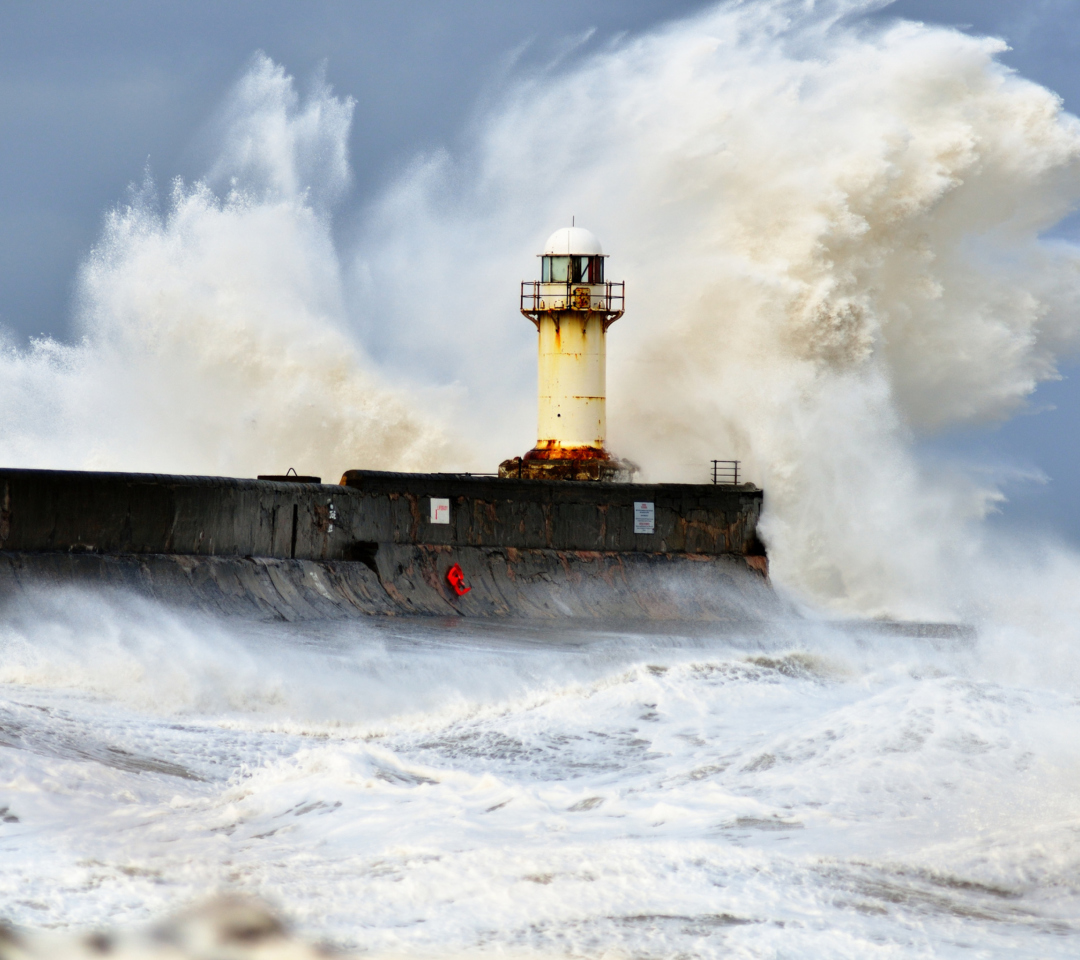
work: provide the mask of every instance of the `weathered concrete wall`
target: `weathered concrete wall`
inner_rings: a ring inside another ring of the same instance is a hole
[[[565,552],[545,550],[388,544],[378,552],[377,571],[359,562],[169,555],[119,555],[0,552],[0,605],[32,597],[39,591],[72,588],[115,590],[206,613],[262,620],[346,619],[366,615],[460,616],[490,618],[717,621],[742,622],[759,619],[778,604],[765,581],[739,557],[694,558],[670,554]],[[453,561],[461,564],[471,591],[459,598],[445,581],[445,570]]]
[[[345,485],[306,484],[238,479],[0,469],[0,597],[14,598],[39,588],[80,584],[123,588],[168,602],[245,616],[288,620],[378,614],[736,620],[748,591],[760,599],[765,593],[766,559],[755,534],[762,493],[751,487],[583,483],[366,472],[348,472]],[[633,533],[633,503],[642,500],[655,503],[656,533]],[[458,598],[445,579],[448,568],[460,563],[471,591]],[[431,497],[450,500],[451,523],[430,523]]]
[[[348,471],[341,481],[361,496],[360,522],[355,528],[360,538],[380,542],[539,548],[562,550],[637,551],[668,553],[764,555],[755,533],[762,505],[763,492],[749,485],[735,486],[577,482],[483,478],[432,474],[406,474]],[[655,503],[655,534],[634,534],[633,507],[635,500]],[[451,499],[451,523],[444,525],[429,523],[431,497]]]
[[[756,533],[763,495],[757,488],[702,485],[596,483],[499,479],[433,474],[403,474],[349,471],[342,485],[285,483],[242,479],[33,470],[0,470],[0,550],[269,557],[273,558],[371,560],[376,543],[407,543],[624,552],[763,555]],[[646,500],[655,504],[656,533],[634,534],[633,502]],[[429,522],[432,496],[451,500],[451,523],[443,525]]]
[[[351,531],[331,519],[339,507],[348,514],[356,500],[341,486],[282,483],[242,479],[40,470],[0,470],[0,550],[117,554],[171,553],[188,555],[350,559]]]

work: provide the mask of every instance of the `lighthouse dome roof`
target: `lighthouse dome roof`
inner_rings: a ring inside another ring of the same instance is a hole
[[[555,231],[548,239],[544,248],[544,255],[569,256],[603,256],[603,252],[599,241],[591,231],[574,226]]]

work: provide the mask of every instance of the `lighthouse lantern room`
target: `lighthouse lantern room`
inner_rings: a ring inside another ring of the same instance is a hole
[[[541,280],[522,282],[520,310],[538,329],[538,439],[535,447],[523,456],[502,462],[499,477],[572,480],[631,480],[632,466],[613,457],[606,449],[606,332],[624,312],[624,282],[605,281],[604,254],[597,238],[590,231],[574,226],[553,232],[541,255]]]

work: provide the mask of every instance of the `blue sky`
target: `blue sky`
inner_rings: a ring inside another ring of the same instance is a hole
[[[11,0],[0,8],[0,321],[17,339],[40,334],[68,337],[72,284],[78,264],[99,234],[102,218],[149,164],[160,183],[178,175],[191,179],[205,168],[209,120],[255,50],[263,50],[299,78],[312,77],[324,63],[328,82],[357,101],[351,147],[357,200],[375,196],[415,153],[457,143],[515,63],[544,61],[571,48],[581,56],[621,33],[641,31],[707,5],[693,0],[550,0],[542,4],[508,3],[503,0],[375,2],[243,0],[227,3],[111,0],[110,4]],[[932,452],[975,459],[1008,473],[1045,475],[1045,482],[1012,481],[1000,524],[1046,528],[1080,544],[1080,458],[1075,435],[1080,412],[1080,367],[1068,366],[1063,380],[1042,386],[1032,401],[1032,412],[998,427],[935,438],[925,445]],[[904,16],[1004,37],[1011,47],[1003,62],[1061,94],[1068,108],[1080,111],[1080,0],[899,0],[875,16],[882,18]],[[1058,228],[1066,236],[1080,234],[1080,217]]]

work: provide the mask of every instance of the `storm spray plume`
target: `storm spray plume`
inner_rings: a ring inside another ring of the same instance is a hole
[[[532,443],[534,416],[534,331],[516,312],[517,281],[535,277],[538,244],[572,216],[604,237],[613,271],[628,282],[628,308],[609,344],[609,437],[612,451],[640,463],[649,480],[704,480],[709,459],[735,457],[768,494],[763,528],[775,583],[841,612],[923,618],[972,616],[986,591],[970,581],[1005,575],[986,564],[979,521],[1000,498],[998,491],[920,463],[912,444],[924,432],[1009,416],[1077,343],[1076,248],[1040,238],[1080,200],[1080,126],[1052,93],[997,63],[1002,42],[909,22],[873,26],[864,17],[882,4],[776,2],[732,3],[519,80],[473,120],[465,152],[420,157],[397,183],[364,208],[355,248],[340,256],[329,223],[349,181],[346,145],[352,106],[321,87],[301,101],[284,70],[259,56],[222,109],[218,158],[202,183],[174,185],[161,213],[150,184],[112,214],[78,281],[78,345],[44,342],[2,355],[0,440],[12,465],[248,474],[297,467],[333,480],[346,468],[486,470]],[[394,385],[423,383],[461,405],[456,437]]]
[[[515,394],[509,373],[529,362],[530,331],[512,318],[513,280],[533,277],[532,246],[572,214],[603,237],[616,275],[627,280],[628,312],[609,340],[609,435],[613,451],[643,464],[648,479],[704,481],[710,458],[740,458],[767,494],[766,536],[775,579],[810,599],[852,612],[919,617],[956,616],[966,602],[958,571],[978,552],[978,523],[1000,495],[961,478],[931,475],[912,452],[913,441],[926,431],[1008,417],[1055,368],[1056,356],[1077,346],[1077,249],[1040,238],[1080,200],[1080,126],[1052,92],[1017,76],[996,61],[1003,42],[905,21],[876,27],[859,18],[882,3],[724,3],[704,14],[521,83],[477,128],[478,147],[463,157],[433,156],[385,198],[356,271],[362,303],[374,302],[363,278],[391,274],[405,262],[432,285],[419,302],[461,277],[474,290],[507,292],[430,315],[393,305],[412,342],[439,340],[438,364],[452,360],[481,403],[493,378],[502,394]],[[502,453],[525,447],[531,427],[525,403],[514,441],[498,434]],[[458,345],[437,337],[436,324],[471,331]],[[503,365],[472,349],[478,340],[507,356]]]
[[[29,352],[7,351],[0,360],[0,405],[6,412],[0,436],[7,465],[238,475],[284,472],[289,465],[335,482],[345,468],[360,463],[373,467],[415,469],[438,464],[445,448],[439,429],[419,415],[401,393],[382,383],[344,326],[338,262],[328,212],[349,182],[346,145],[353,105],[321,86],[302,102],[282,69],[260,55],[235,89],[222,113],[222,148],[207,180],[190,185],[175,181],[162,213],[149,178],[127,204],[108,213],[102,237],[81,270],[77,290],[77,346],[38,341]]]

